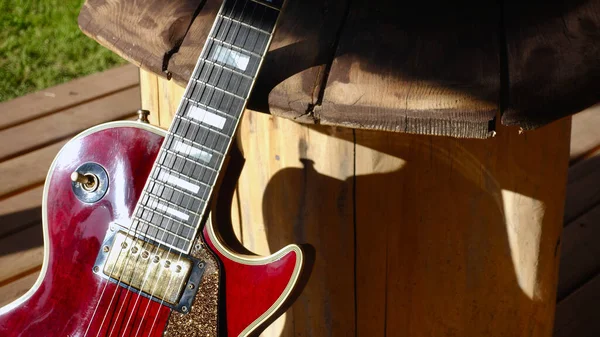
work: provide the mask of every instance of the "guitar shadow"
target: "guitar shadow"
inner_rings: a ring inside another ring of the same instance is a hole
[[[399,143],[390,151],[388,146],[377,147],[366,140],[363,144],[399,158],[407,158],[409,153],[423,157],[418,160],[429,164],[425,166],[404,162],[388,172],[350,175],[343,180],[319,173],[312,161],[306,158],[298,158],[303,167],[282,169],[271,177],[265,189],[262,204],[266,238],[271,252],[291,242],[301,243],[315,254],[309,265],[310,278],[305,277],[302,292],[287,312],[280,336],[331,336],[376,335],[403,336],[410,335],[410,322],[419,321],[418,331],[436,335],[444,331],[451,335],[473,336],[504,322],[514,321],[516,308],[534,306],[541,320],[547,316],[548,301],[555,301],[552,292],[538,287],[537,282],[555,271],[552,259],[540,259],[543,265],[535,266],[531,263],[550,246],[556,255],[558,242],[538,242],[539,246],[521,240],[529,237],[521,232],[527,224],[515,222],[514,215],[505,214],[505,210],[515,211],[507,192],[518,194],[522,201],[530,200],[535,205],[547,205],[548,199],[530,186],[520,186],[514,181],[484,172],[474,177],[472,169],[479,169],[486,158],[473,157],[471,162],[454,162],[451,154],[435,148],[435,142]],[[499,330],[516,336],[545,324],[551,329],[552,322],[542,322],[528,318],[511,327],[504,326]],[[543,230],[553,230],[556,221],[549,210],[542,220],[539,237],[545,238]],[[424,179],[424,170],[435,179]]]

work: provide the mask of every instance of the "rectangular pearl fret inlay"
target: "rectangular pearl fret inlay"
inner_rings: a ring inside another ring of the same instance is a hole
[[[196,106],[192,106],[188,112],[188,116],[193,119],[206,124],[210,125],[214,127],[222,130],[225,124],[226,120],[224,117],[215,114]]]
[[[216,45],[214,50],[211,56],[211,60],[223,63],[241,70],[242,71],[246,70],[250,60],[250,57],[239,52],[226,47],[220,45]]]
[[[163,172],[161,172],[158,177],[159,180],[163,181],[183,189],[190,191],[194,193],[198,193],[200,190],[200,186],[191,183],[175,176],[171,174]]]
[[[166,213],[174,216],[185,221],[189,220],[189,215],[186,214],[178,210],[172,208],[166,205],[159,203],[155,206],[157,210],[162,211]]]
[[[180,153],[199,159],[207,163],[210,163],[212,157],[211,153],[198,149],[190,145],[185,144],[180,141],[175,141],[173,146],[173,150]]]

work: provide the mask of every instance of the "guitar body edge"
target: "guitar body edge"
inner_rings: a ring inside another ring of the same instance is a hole
[[[194,309],[201,299],[200,289],[189,315],[172,312],[170,308],[138,295],[95,275],[92,271],[98,253],[110,223],[127,224],[132,214],[162,143],[165,131],[147,124],[124,121],[103,124],[82,132],[63,147],[52,164],[47,177],[43,195],[42,212],[44,239],[44,259],[41,273],[33,287],[23,296],[0,309],[0,336],[7,337],[67,336],[71,337],[106,336],[142,336],[161,337],[166,332],[170,335],[176,332],[186,336],[206,336],[206,322],[195,321],[201,316]],[[264,257],[238,255],[222,243],[209,218],[197,242],[203,241],[203,247],[208,247],[219,279],[214,313],[218,317],[210,317],[212,322],[220,321],[218,336],[226,337],[247,336],[255,332],[280,311],[294,289],[301,273],[304,255],[298,246],[290,245],[270,256]],[[96,203],[86,204],[77,199],[71,189],[70,174],[85,162],[97,162],[107,171],[110,183],[106,195]]]

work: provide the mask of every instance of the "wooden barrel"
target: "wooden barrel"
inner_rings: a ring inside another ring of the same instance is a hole
[[[496,137],[486,140],[462,139],[303,125],[284,119],[247,111],[241,123],[238,138],[245,160],[232,210],[235,232],[241,243],[256,254],[268,254],[291,242],[309,245],[314,249],[315,259],[309,281],[293,306],[262,335],[267,336],[507,336],[550,337],[552,333],[563,208],[569,151],[570,117],[560,120],[538,130],[520,133],[518,129],[499,127]],[[152,111],[152,122],[168,127],[184,89],[142,71],[142,95],[144,108]]]

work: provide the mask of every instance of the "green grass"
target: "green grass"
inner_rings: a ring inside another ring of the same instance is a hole
[[[0,0],[0,102],[68,81],[72,79],[104,70],[126,62],[119,57],[82,33],[77,26],[77,17],[84,0]]]

